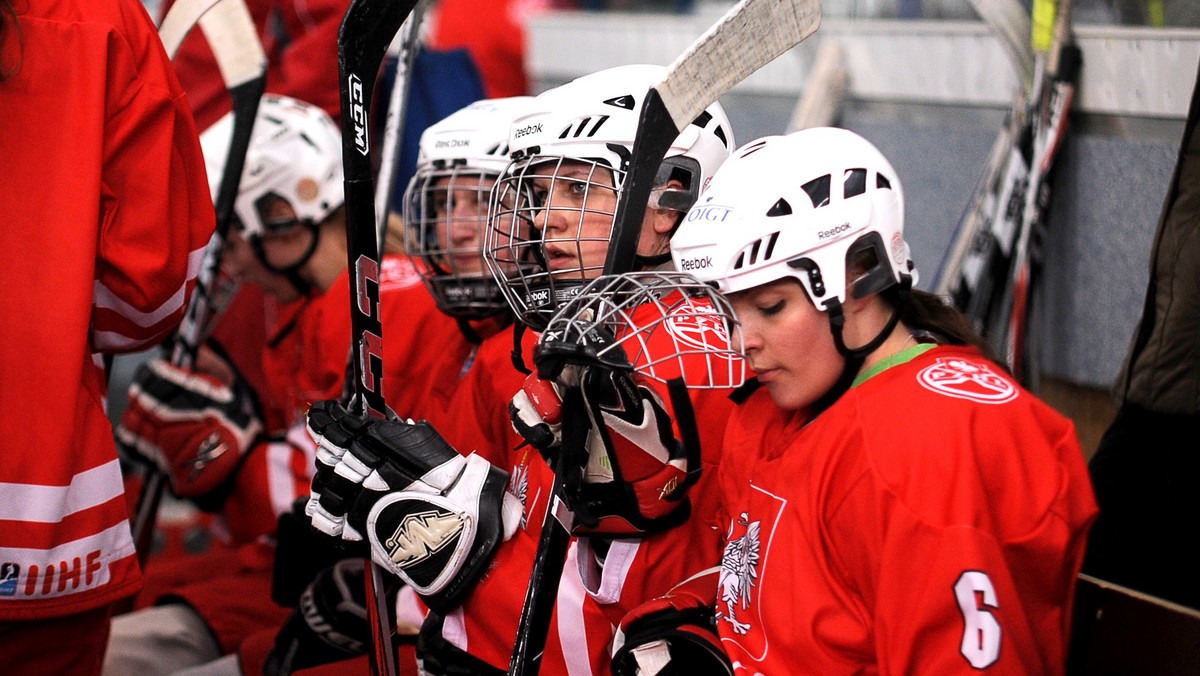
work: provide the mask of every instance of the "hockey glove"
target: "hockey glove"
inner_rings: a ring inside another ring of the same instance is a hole
[[[721,649],[716,631],[715,597],[720,567],[707,570],[675,587],[666,595],[639,605],[623,619],[614,640],[612,670],[613,676],[692,676],[696,674],[733,675],[732,665]]]
[[[364,559],[344,559],[321,571],[301,593],[297,608],[291,613],[278,633],[263,669],[264,676],[286,676],[300,669],[321,665],[365,654],[370,635],[365,598]],[[387,608],[394,608],[394,604],[389,603]]]
[[[514,430],[533,447],[542,453],[553,466],[553,456],[561,445],[562,435],[562,400],[558,385],[552,381],[542,380],[535,374],[530,374],[526,379],[522,388],[513,398],[509,406],[509,413]]]
[[[172,491],[179,497],[196,499],[219,492],[226,487],[246,455],[262,435],[263,428],[252,391],[238,378],[231,387],[210,376],[177,367],[161,359],[156,359],[140,366],[129,390],[128,404],[115,434],[118,441],[153,463],[168,476]]]
[[[318,469],[308,510],[313,526],[325,533],[351,540],[367,538],[374,561],[412,587],[432,609],[444,613],[456,607],[483,574],[498,544],[511,537],[519,525],[522,507],[518,499],[505,490],[509,475],[475,454],[463,457],[427,422],[358,421],[334,401],[315,403],[308,416],[309,430],[318,445]]]
[[[656,391],[638,383],[628,373],[596,367],[582,369],[580,386],[591,427],[587,437],[585,463],[577,480],[567,477],[564,482],[567,489],[566,502],[575,514],[574,533],[578,535],[636,536],[660,531],[680,524],[690,514],[690,503],[686,496],[690,467],[682,443],[675,439],[671,419]]]

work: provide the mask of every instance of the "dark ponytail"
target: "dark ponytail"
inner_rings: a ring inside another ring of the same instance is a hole
[[[972,328],[964,315],[957,309],[947,304],[941,297],[931,293],[914,289],[901,314],[901,321],[913,331],[925,331],[931,333],[944,343],[954,345],[967,345],[975,347],[987,358],[1007,370],[1006,366],[989,343]],[[882,294],[894,306],[895,301],[894,294],[895,286]]]

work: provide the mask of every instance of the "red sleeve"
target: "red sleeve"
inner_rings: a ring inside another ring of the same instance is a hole
[[[110,85],[107,97],[101,184],[101,227],[97,257],[92,340],[94,350],[109,352],[136,351],[163,339],[179,322],[206,244],[216,224],[196,126],[162,47],[155,37],[130,33],[109,36]]]
[[[304,426],[298,425],[288,432],[287,439],[279,439],[261,443],[253,448],[236,475],[236,484],[221,513],[233,541],[239,544],[253,541],[263,535],[274,535],[279,515],[289,510],[296,499],[309,493],[314,465],[315,450]]]

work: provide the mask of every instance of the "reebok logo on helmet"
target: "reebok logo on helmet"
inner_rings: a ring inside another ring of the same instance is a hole
[[[850,225],[849,222],[845,222],[828,230],[818,231],[817,235],[819,240],[827,239],[850,229]]]
[[[680,271],[686,271],[702,269],[712,267],[713,265],[711,256],[706,256],[704,257],[689,259],[682,259],[680,262]]]
[[[514,138],[518,139],[524,136],[541,132],[543,128],[542,123],[536,123],[517,129],[514,133]]]

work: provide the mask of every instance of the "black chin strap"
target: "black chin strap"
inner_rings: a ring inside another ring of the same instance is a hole
[[[842,371],[834,386],[813,404],[813,418],[830,406],[850,388],[867,358],[884,343],[898,324],[902,314],[911,297],[912,275],[901,274],[896,307],[884,328],[868,344],[855,348],[849,348],[845,343],[843,334],[845,318],[841,303],[835,298],[825,303],[836,348],[845,359]]]
[[[522,338],[527,328],[526,324],[519,321],[515,323],[513,333],[513,349],[511,353],[511,359],[513,365],[517,371],[525,375],[529,375],[531,371],[526,365],[523,358],[522,349]]]
[[[318,245],[320,234],[319,225],[306,221],[301,223],[302,227],[308,228],[312,234],[311,242],[305,252],[298,261],[290,265],[283,267],[274,266],[268,261],[260,238],[251,239],[251,243],[257,257],[267,270],[284,276],[300,295],[307,296],[312,293],[312,285],[300,275],[299,269],[307,263],[314,254]]]

